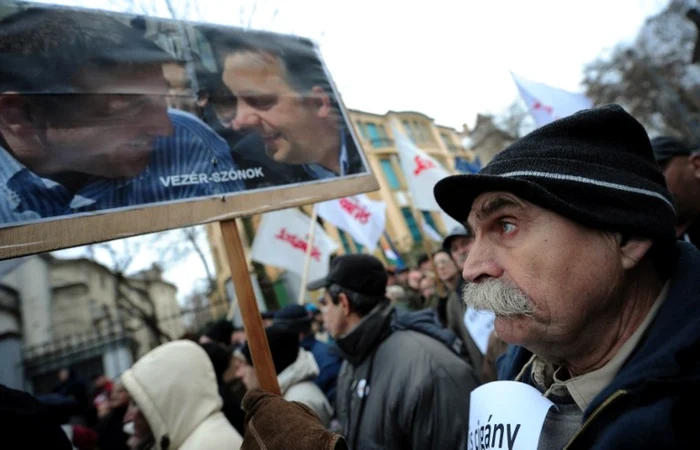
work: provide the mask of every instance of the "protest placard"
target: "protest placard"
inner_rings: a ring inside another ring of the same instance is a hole
[[[467,450],[496,449],[519,450],[529,450],[538,448],[538,444],[545,418],[553,403],[542,395],[538,390],[528,384],[512,381],[496,381],[481,386],[471,392],[468,443]]]
[[[316,46],[305,38],[219,26],[73,8],[18,5],[1,9],[0,26],[0,259],[247,215],[342,197],[378,188],[355,137],[347,115]]]

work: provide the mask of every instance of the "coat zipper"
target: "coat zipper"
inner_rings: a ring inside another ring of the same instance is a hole
[[[563,450],[567,450],[571,447],[572,443],[577,439],[586,428],[602,411],[605,408],[618,398],[628,393],[628,390],[618,390],[609,397],[593,412],[569,441]]]

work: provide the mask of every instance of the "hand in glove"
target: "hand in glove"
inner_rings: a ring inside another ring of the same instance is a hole
[[[241,450],[273,450],[277,449],[294,450],[347,450],[347,445],[343,437],[326,429],[317,415],[304,404],[297,402],[290,402],[277,395],[266,392],[260,389],[254,389],[247,393],[242,402],[242,409],[246,412],[245,429],[245,436]]]

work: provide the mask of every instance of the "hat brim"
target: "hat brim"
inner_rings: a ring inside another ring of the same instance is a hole
[[[328,283],[327,278],[324,277],[324,278],[317,280],[311,282],[307,284],[306,289],[309,291],[314,291],[322,289],[327,287]]]
[[[487,192],[506,191],[528,200],[533,197],[536,191],[541,191],[540,195],[547,192],[535,184],[522,179],[490,175],[474,174],[461,174],[447,177],[439,181],[434,188],[434,195],[439,206],[451,217],[460,223],[466,223],[474,201],[480,195]],[[443,242],[443,249],[449,242],[454,236],[448,236]]]
[[[585,224],[595,225],[583,210],[577,211],[553,193],[538,184],[525,179],[512,177],[504,177],[496,175],[473,174],[452,175],[439,181],[434,188],[434,193],[437,203],[447,214],[460,223],[465,224],[476,198],[483,193],[501,191],[508,192],[522,199],[549,210],[556,211],[566,210],[569,218]]]

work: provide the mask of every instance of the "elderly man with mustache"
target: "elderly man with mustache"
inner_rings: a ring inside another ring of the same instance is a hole
[[[435,199],[448,214],[469,228],[471,239],[463,269],[465,302],[471,307],[496,313],[495,329],[500,337],[513,346],[499,362],[501,379],[521,381],[535,387],[557,406],[549,411],[541,433],[538,449],[700,448],[700,438],[693,428],[698,416],[694,411],[700,399],[700,252],[689,244],[675,241],[675,208],[643,126],[616,104],[581,112],[544,126],[509,146],[477,175],[455,175],[436,184]],[[512,405],[526,410],[529,405]]]

